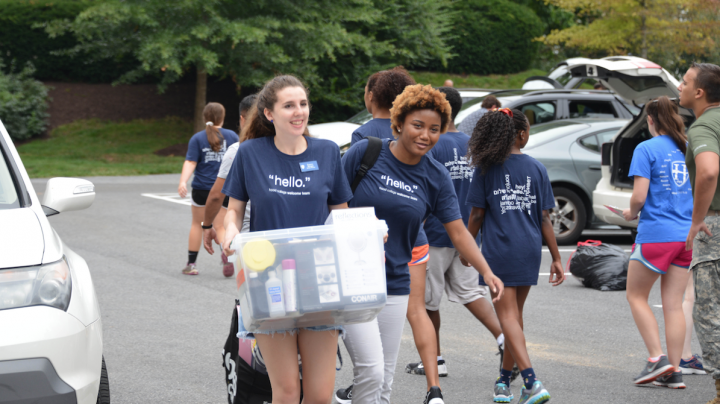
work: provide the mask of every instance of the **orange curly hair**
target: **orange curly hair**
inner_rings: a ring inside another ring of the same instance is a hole
[[[405,120],[406,116],[410,113],[417,110],[428,109],[436,111],[441,116],[441,134],[447,131],[451,117],[452,110],[450,104],[446,99],[445,94],[435,89],[430,85],[426,85],[416,84],[407,86],[401,94],[396,97],[390,110],[391,116],[391,127],[396,138]]]

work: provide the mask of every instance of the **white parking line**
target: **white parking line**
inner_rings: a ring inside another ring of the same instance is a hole
[[[142,196],[157,199],[163,200],[169,202],[176,203],[188,206],[192,206],[191,198],[187,197],[182,199],[177,193],[144,193],[140,195]]]

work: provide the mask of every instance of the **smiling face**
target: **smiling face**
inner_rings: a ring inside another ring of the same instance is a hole
[[[284,136],[302,136],[306,129],[310,111],[307,96],[303,88],[299,87],[287,87],[277,92],[277,101],[273,106],[272,112],[265,107],[264,112],[267,119],[273,121],[277,135]]]
[[[398,143],[402,145],[409,155],[419,158],[426,154],[437,142],[441,133],[441,117],[439,113],[434,110],[426,109],[412,111],[407,114],[404,121],[397,139]]]

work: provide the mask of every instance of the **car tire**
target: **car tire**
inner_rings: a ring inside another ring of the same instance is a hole
[[[636,241],[637,233],[638,235],[637,229],[631,229],[630,231],[631,233],[630,235],[633,245]]]
[[[109,381],[105,361],[103,355],[102,361],[101,376],[98,394],[97,400],[97,404],[110,404],[110,394]]]
[[[567,188],[561,187],[553,187],[556,205],[550,212],[550,216],[558,245],[568,245],[576,243],[580,237],[585,227],[587,220],[587,214],[585,206],[581,198],[573,191]]]

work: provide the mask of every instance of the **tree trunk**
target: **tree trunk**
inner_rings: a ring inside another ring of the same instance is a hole
[[[196,133],[205,129],[205,124],[203,116],[203,111],[206,104],[207,78],[207,73],[205,69],[198,66],[197,69],[196,86],[196,90],[194,108],[194,128]]]
[[[642,40],[641,47],[641,57],[647,60],[647,27],[646,23],[647,13],[648,12],[647,7],[647,2],[642,0],[642,4],[641,29],[641,36]]]

